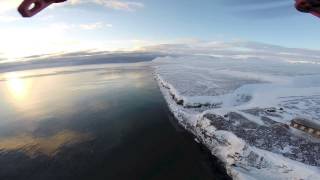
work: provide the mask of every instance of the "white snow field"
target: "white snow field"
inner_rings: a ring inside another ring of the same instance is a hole
[[[234,179],[264,179],[268,180],[275,179],[306,179],[311,180],[320,179],[320,139],[298,130],[290,127],[291,120],[295,118],[304,118],[314,122],[314,124],[320,124],[320,52],[309,50],[283,48],[275,46],[251,43],[239,43],[227,44],[207,43],[201,44],[153,47],[155,51],[172,52],[170,56],[155,59],[152,63],[154,68],[156,78],[163,94],[172,112],[181,124],[196,136],[198,141],[202,143],[210,149],[213,155],[219,158],[225,166],[230,176]]]

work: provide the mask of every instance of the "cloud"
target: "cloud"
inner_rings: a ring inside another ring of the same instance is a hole
[[[16,11],[17,8],[22,1],[20,0],[0,0],[0,22],[2,22],[6,23],[15,21],[19,20],[19,18],[18,16],[14,16],[11,14],[9,13]]]
[[[0,15],[0,22],[12,22],[17,21],[21,18],[15,16],[7,15]]]
[[[93,40],[85,40],[77,38],[69,34],[76,32],[77,33],[81,31],[93,31],[91,33],[95,33],[94,31],[100,29],[105,29],[113,27],[111,24],[101,22],[97,22],[83,23],[75,24],[77,23],[70,23],[58,22],[45,25],[38,27],[30,27],[26,26],[18,28],[9,26],[5,26],[0,29],[0,37],[1,41],[0,46],[0,58],[10,61],[15,59],[21,57],[39,54],[43,54],[68,51],[77,51],[85,49],[90,49],[100,47],[104,47],[103,43],[109,46],[115,45],[109,42],[107,43],[101,41]],[[120,45],[114,47],[119,48]],[[1,23],[1,17],[0,20]]]
[[[54,23],[49,25],[49,27],[52,29],[56,29],[54,30],[59,32],[61,31],[63,32],[72,29],[79,30],[77,29],[86,30],[95,30],[105,28],[111,28],[114,26],[111,24],[100,22],[94,22],[92,23],[80,24],[76,24],[58,23]]]
[[[18,9],[17,8],[22,1],[20,0],[1,0],[0,3],[0,14],[3,14],[14,9]]]
[[[229,13],[239,18],[265,19],[274,18],[285,17],[295,15],[294,1],[282,0],[243,0],[239,1],[231,0],[217,0],[220,5],[225,9],[229,11]]]
[[[94,23],[84,24],[80,24],[79,27],[84,30],[94,30],[104,28],[106,28],[104,27],[110,28],[114,26],[112,24],[108,24],[100,22],[96,22]]]
[[[198,42],[193,43],[169,44],[163,44],[152,46],[145,47],[144,50],[148,52],[158,52],[171,54],[176,55],[199,55],[219,57],[227,58],[231,58],[245,60],[255,59],[266,60],[273,60],[277,61],[280,60],[293,63],[299,63],[320,64],[320,50],[315,50],[299,48],[291,48],[275,45],[263,43],[246,41],[235,41],[227,42],[213,41],[209,42],[203,41],[204,42]]]
[[[117,10],[135,11],[136,10],[144,7],[144,4],[140,2],[131,1],[115,0],[71,0],[70,3],[70,4],[74,5],[88,3],[92,3],[105,6],[105,7]]]

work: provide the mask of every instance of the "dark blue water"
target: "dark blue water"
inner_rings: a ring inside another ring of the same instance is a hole
[[[179,179],[188,180],[225,179],[225,174],[217,170],[208,153],[193,141],[193,137],[188,134],[178,126],[171,116],[149,68],[142,65],[121,65],[113,66],[109,65],[104,67],[84,67],[52,69],[23,72],[15,72],[0,75],[0,180],[71,180],[75,179],[98,180],[126,180]]]

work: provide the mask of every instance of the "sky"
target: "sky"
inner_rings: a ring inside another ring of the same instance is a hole
[[[294,0],[161,0],[72,0],[58,5],[54,5],[32,18],[25,19],[20,17],[16,10],[21,0],[0,0],[0,61],[4,62],[14,60],[20,57],[43,54],[61,53],[86,50],[108,50],[112,51],[119,50],[135,51],[149,45],[190,43],[200,41],[239,41],[258,42],[288,47],[315,49],[319,49],[319,39],[320,19],[307,14],[300,13],[294,9]]]

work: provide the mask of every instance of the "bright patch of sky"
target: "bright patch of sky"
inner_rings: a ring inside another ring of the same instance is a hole
[[[101,50],[137,50],[145,46],[166,43],[184,43],[202,40],[207,41],[253,41],[273,44],[283,46],[304,48],[319,49],[319,38],[320,19],[307,14],[300,13],[295,10],[293,0],[245,0],[241,1],[231,0],[70,0],[66,3],[55,5],[30,19],[22,19],[16,11],[16,9],[22,0],[0,0],[0,57],[8,60],[20,57],[38,54],[59,53],[84,50],[88,49]]]

